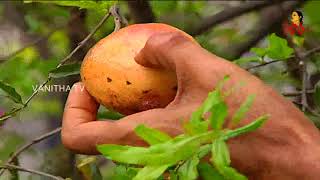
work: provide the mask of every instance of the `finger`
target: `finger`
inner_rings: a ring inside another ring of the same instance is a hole
[[[156,34],[150,37],[146,43],[143,49],[136,55],[135,60],[137,63],[146,67],[157,68],[163,68],[172,70],[176,70],[176,65],[184,62],[185,61],[189,60],[188,55],[184,53],[192,52],[195,48],[199,48],[199,47],[192,38],[187,37],[180,32],[171,32],[169,33],[164,33]]]
[[[84,86],[81,82],[79,82],[74,84],[68,96],[67,103],[66,101],[63,117],[63,129],[71,129],[76,126],[80,124],[96,120],[96,116],[99,105],[94,99],[87,91]]]

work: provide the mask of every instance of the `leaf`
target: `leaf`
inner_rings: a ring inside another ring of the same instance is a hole
[[[218,138],[218,139],[213,140],[211,152],[212,154],[211,161],[214,165],[214,166],[218,168],[218,167],[223,166],[229,166],[231,161],[230,158],[229,152],[228,148],[226,144],[222,138]]]
[[[77,167],[85,178],[87,180],[102,180],[102,176],[100,172],[99,168],[96,163],[96,157],[93,156],[82,159],[78,164]]]
[[[250,52],[252,52],[256,54],[257,56],[262,57],[266,55],[268,51],[266,48],[258,48],[254,47],[250,49]]]
[[[178,176],[176,172],[177,171],[171,170],[169,170],[170,174],[170,180],[178,180]]]
[[[198,154],[198,156],[200,159],[207,155],[211,150],[212,146],[211,144],[208,144],[201,146],[197,154]]]
[[[226,166],[224,167],[219,167],[218,171],[219,171],[226,180],[247,180],[247,177],[246,177],[238,172],[237,171],[237,170],[231,167]]]
[[[23,104],[22,99],[19,93],[17,93],[15,89],[8,84],[0,80],[0,89],[2,89],[8,97],[10,99],[16,103],[21,104]]]
[[[100,119],[116,120],[122,119],[121,118],[125,117],[125,116],[117,112],[112,110],[106,109],[105,111],[99,112],[98,111],[97,118]]]
[[[164,164],[166,165],[149,165],[145,166],[142,170],[141,169],[138,173],[133,179],[134,180],[155,180],[162,175],[162,173],[171,165]]]
[[[243,57],[233,61],[235,64],[239,65],[243,65],[250,62],[262,62],[261,58],[256,56],[251,56],[253,57]]]
[[[258,118],[254,121],[242,127],[238,128],[234,130],[227,130],[223,136],[223,139],[226,140],[240,135],[246,133],[254,131],[263,125],[266,120],[268,119],[269,115],[265,115]]]
[[[225,179],[216,169],[215,170],[213,166],[207,163],[200,163],[198,166],[198,170],[201,178],[204,180],[225,180]]]
[[[172,138],[168,135],[158,130],[146,127],[145,125],[141,124],[142,125],[138,125],[135,129],[135,133],[141,138],[149,144],[152,145],[162,143],[171,140]]]
[[[318,108],[320,108],[320,80],[315,86],[315,91],[313,97],[314,95],[314,101]]]
[[[49,76],[50,77],[54,78],[58,78],[67,77],[67,76],[80,74],[80,69],[81,65],[77,63],[73,64],[64,65],[56,69],[50,71]]]
[[[209,118],[210,124],[211,122],[211,127],[216,130],[221,129],[228,114],[228,109],[227,105],[223,102],[222,102],[212,107],[211,114]]]
[[[118,165],[114,168],[113,173],[111,179],[114,180],[132,180],[133,177],[135,177],[138,171],[137,169],[128,167],[124,165]]]
[[[271,33],[273,34],[269,35],[267,39],[268,39],[269,45],[267,50],[267,56],[273,59],[286,59],[290,57],[293,54],[294,50],[290,47],[288,45],[287,40],[279,37],[274,34],[276,33]]]
[[[100,152],[109,159],[117,162],[130,164],[143,165],[159,165],[168,164],[172,165],[182,160],[186,160],[187,159],[198,150],[201,144],[210,142],[213,138],[217,136],[216,132],[211,131],[202,134],[191,136],[178,136],[171,140],[164,143],[158,144],[153,145],[148,148],[116,145],[109,144],[101,145],[96,146],[99,152]]]
[[[233,116],[231,121],[233,126],[235,126],[243,119],[245,115],[249,110],[254,100],[255,96],[256,95],[249,95],[246,99],[241,105],[239,109],[237,110]]]
[[[63,6],[73,6],[78,7],[82,9],[86,9],[103,10],[107,10],[110,6],[116,2],[117,1],[104,1],[86,0],[79,0],[75,1],[65,0],[24,0],[24,3],[38,2],[41,3],[50,3]]]
[[[178,170],[178,179],[181,180],[193,180],[197,179],[198,175],[197,166],[200,161],[197,155],[195,155],[191,157],[191,158],[184,162],[184,163]]]

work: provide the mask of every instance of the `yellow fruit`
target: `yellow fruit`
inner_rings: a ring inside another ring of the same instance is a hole
[[[81,66],[81,78],[88,92],[100,103],[121,113],[126,115],[154,108],[159,108],[164,107],[174,99],[176,93],[177,87],[176,77],[174,73],[166,70],[147,68],[140,65],[135,62],[134,57],[144,46],[149,37],[155,33],[174,32],[180,31],[190,38],[187,34],[169,25],[157,23],[151,23],[149,24],[139,24],[131,25],[111,34],[98,42],[87,54]]]

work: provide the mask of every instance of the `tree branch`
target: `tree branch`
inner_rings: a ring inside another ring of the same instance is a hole
[[[148,23],[155,22],[155,17],[152,11],[152,9],[148,1],[146,0],[136,0],[138,1],[127,0],[127,2],[130,14],[131,14],[133,19],[135,23]]]
[[[7,164],[7,165],[0,166],[0,168],[1,170],[6,169],[11,170],[15,170],[27,172],[41,176],[49,178],[56,180],[64,180],[64,178],[57,176],[52,175],[47,173],[35,170],[21,167],[22,166],[11,165]]]
[[[245,52],[253,46],[255,45],[262,39],[270,33],[270,32],[275,31],[274,27],[281,27],[282,20],[287,17],[287,14],[301,4],[301,1],[288,1],[281,3],[279,7],[279,5],[274,5],[263,10],[261,14],[262,16],[259,24],[256,25],[257,28],[255,28],[251,31],[247,33],[248,37],[249,37],[247,41],[239,43],[240,44],[233,45],[227,49],[231,49],[232,50],[227,53],[231,54],[229,58],[233,59],[237,59],[238,58]]]
[[[232,7],[224,10],[214,15],[207,17],[206,17],[201,20],[199,20],[200,24],[196,25],[194,29],[187,30],[187,32],[193,36],[196,36],[201,34],[207,31],[212,28],[212,27],[221,23],[229,20],[235,17],[237,17],[243,14],[254,10],[258,10],[274,3],[274,1],[268,0],[266,1],[256,1],[243,3],[243,4],[236,7]]]
[[[49,132],[39,136],[40,137],[37,137],[30,142],[22,146],[14,152],[12,154],[9,158],[5,164],[6,165],[8,165],[13,162],[15,158],[16,158],[24,151],[33,145],[54,135],[60,132],[61,131],[61,127],[59,127]],[[4,171],[2,168],[0,171],[0,177],[3,173]]]

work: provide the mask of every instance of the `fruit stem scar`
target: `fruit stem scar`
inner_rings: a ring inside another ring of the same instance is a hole
[[[133,84],[129,81],[126,81],[127,86],[128,85],[129,85]]]
[[[108,77],[107,78],[107,82],[112,82],[112,79]]]

